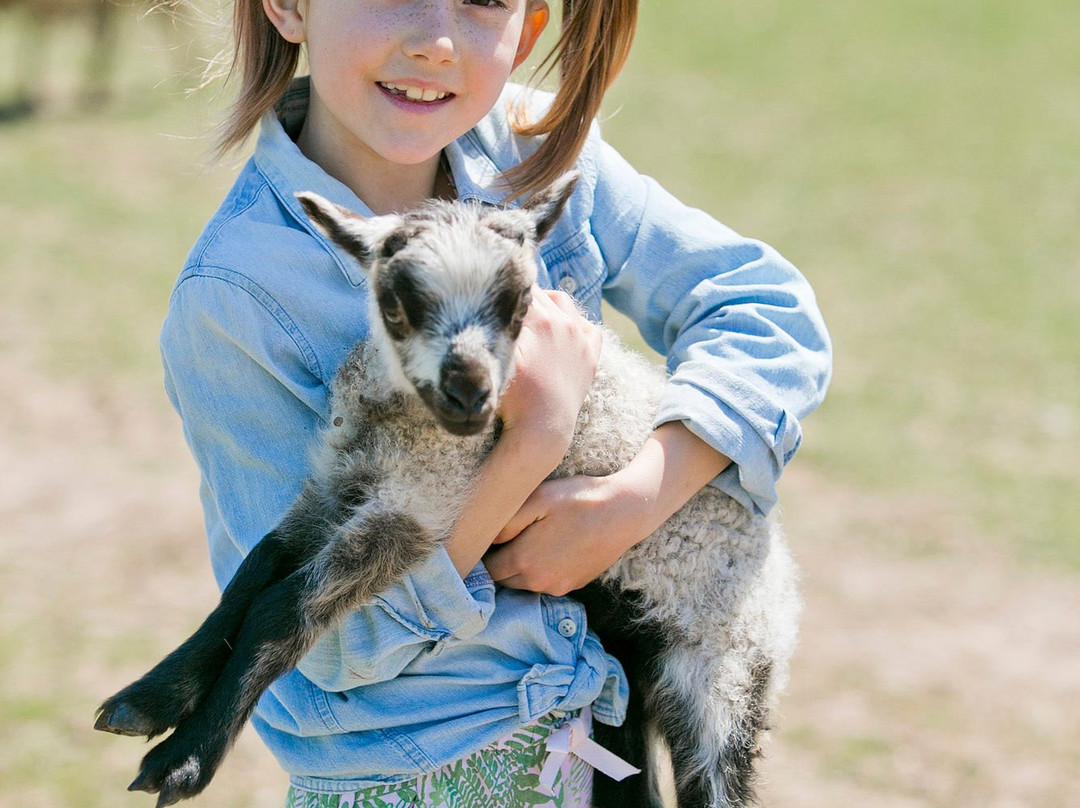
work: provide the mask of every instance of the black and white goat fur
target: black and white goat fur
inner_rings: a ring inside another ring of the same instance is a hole
[[[289,514],[247,556],[215,609],[195,634],[142,678],[107,700],[99,709],[96,728],[116,733],[153,737],[175,726],[173,734],[146,754],[132,789],[159,793],[158,807],[202,792],[269,683],[295,665],[323,632],[399,579],[447,539],[476,471],[499,437],[498,401],[512,374],[514,347],[536,278],[535,246],[552,228],[577,180],[569,175],[516,210],[437,202],[410,214],[366,219],[312,195],[300,195],[308,215],[328,237],[352,254],[368,273],[371,333],[346,359],[332,388],[332,411],[311,477]],[[596,740],[652,774],[617,783],[597,775],[593,802],[602,808],[630,808],[658,804],[654,758],[666,748],[672,759],[679,808],[743,806],[753,802],[753,764],[772,698],[784,679],[795,640],[798,612],[794,567],[777,527],[708,486],[647,539],[631,549],[598,580],[579,592],[593,628],[626,669],[632,689],[627,724],[618,729],[595,724]],[[607,331],[595,382],[584,404],[570,450],[553,476],[610,474],[629,462],[649,435],[664,379],[661,371],[626,349]]]

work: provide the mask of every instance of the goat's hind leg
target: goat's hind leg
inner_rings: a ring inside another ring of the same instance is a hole
[[[634,592],[621,592],[614,586],[594,582],[572,594],[585,606],[590,626],[600,637],[606,651],[619,660],[629,681],[629,695],[625,721],[620,727],[612,727],[594,719],[593,738],[600,745],[642,771],[621,781],[617,781],[601,773],[596,773],[593,780],[592,805],[596,808],[645,808],[662,805],[653,780],[651,758],[656,754],[649,737],[651,721],[648,709],[656,673],[657,657],[663,646],[663,636],[656,626],[641,620],[643,612],[639,597]]]
[[[760,732],[767,729],[769,688],[771,684],[771,664],[765,659],[754,660],[750,666],[748,680],[721,683],[722,672],[711,669],[712,661],[698,649],[673,648],[665,658],[663,682],[654,705],[658,723],[670,749],[679,808],[743,808],[756,804],[754,763],[760,752],[758,741]]]
[[[259,594],[309,561],[326,540],[326,519],[319,518],[310,501],[302,497],[282,523],[259,542],[247,556],[226,588],[218,605],[193,635],[145,675],[108,699],[98,708],[95,729],[122,735],[154,737],[175,726],[194,711],[216,681],[228,659],[249,609]]]
[[[178,724],[175,732],[144,757],[139,774],[128,790],[159,792],[158,808],[200,793],[206,787],[254,709],[259,697],[275,679],[292,669],[325,631],[337,624],[350,609],[367,602],[401,578],[437,546],[421,528],[406,516],[384,511],[370,511],[344,527],[313,561],[260,594],[247,614],[234,649],[214,686],[192,715]]]
[[[610,752],[642,770],[640,774],[631,776],[621,781],[616,781],[602,773],[594,772],[592,799],[592,808],[647,808],[660,803],[654,799],[650,778],[647,736],[648,721],[644,708],[644,698],[632,682],[625,722],[619,727],[610,727],[594,719],[592,736],[595,741]]]

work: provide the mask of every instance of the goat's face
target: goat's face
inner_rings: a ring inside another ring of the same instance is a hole
[[[432,202],[417,211],[368,219],[312,194],[297,194],[315,226],[360,262],[368,277],[372,337],[379,341],[394,386],[419,396],[444,428],[457,435],[477,434],[489,425],[513,371],[514,345],[526,315],[536,277],[535,245],[551,230],[576,182],[576,175],[567,175],[517,209],[504,210],[463,203]]]

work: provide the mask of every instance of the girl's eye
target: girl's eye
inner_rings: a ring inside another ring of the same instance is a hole
[[[508,8],[507,4],[498,0],[466,0],[465,4],[489,8]]]

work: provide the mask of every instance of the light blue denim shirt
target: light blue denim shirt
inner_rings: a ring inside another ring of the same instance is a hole
[[[368,209],[351,191],[302,155],[293,141],[307,108],[307,83],[300,79],[262,126],[255,152],[193,249],[175,287],[161,337],[166,386],[201,472],[201,490],[213,570],[223,588],[247,552],[287,512],[309,471],[309,449],[328,416],[328,385],[349,348],[367,333],[364,276],[359,268],[312,227],[293,194],[308,189],[363,213]],[[406,779],[460,758],[553,710],[569,711],[591,704],[596,719],[617,725],[623,720],[628,686],[621,668],[588,629],[583,608],[574,600],[495,587],[481,563],[463,581],[442,551],[321,640],[297,668],[277,681],[259,702],[253,725],[297,785],[316,790],[347,791],[376,782]],[[599,319],[602,297],[634,320],[648,344],[666,356],[671,376],[656,423],[679,421],[735,462],[715,483],[749,507],[766,513],[776,501],[775,482],[800,443],[800,419],[820,403],[830,372],[830,345],[810,287],[800,274],[769,246],[741,237],[698,210],[690,209],[634,170],[593,131],[577,163],[583,178],[541,253],[540,284],[572,293],[591,317]],[[503,102],[486,119],[446,149],[460,199],[502,203],[497,177],[536,145],[511,133]]]

